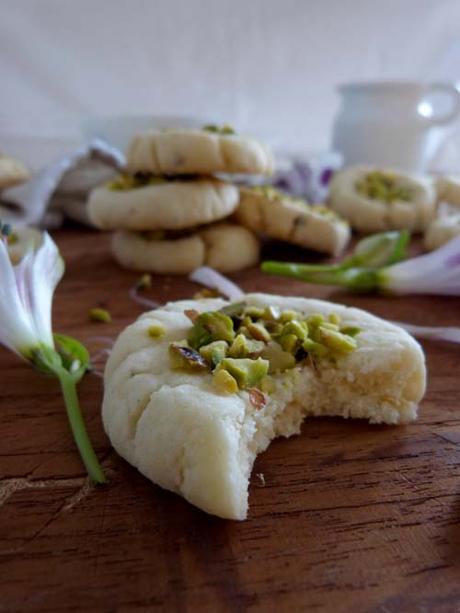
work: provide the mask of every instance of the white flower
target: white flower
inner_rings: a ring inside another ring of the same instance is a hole
[[[51,319],[52,298],[56,286],[64,273],[64,262],[60,255],[56,245],[49,235],[30,228],[17,229],[9,242],[5,236],[0,236],[0,343],[27,359],[31,358],[32,352],[41,346],[54,347]]]
[[[379,287],[394,294],[430,294],[456,296],[460,296],[460,236],[458,236],[433,252],[400,262],[382,270],[379,274]]]

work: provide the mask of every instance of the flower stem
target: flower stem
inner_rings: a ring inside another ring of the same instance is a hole
[[[60,382],[61,388],[64,398],[67,414],[73,435],[82,460],[92,481],[97,484],[102,484],[107,482],[106,478],[89,439],[80,407],[76,387],[76,383],[70,373],[64,369],[59,368],[54,370]]]

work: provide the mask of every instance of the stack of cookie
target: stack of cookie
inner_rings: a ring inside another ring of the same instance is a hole
[[[113,239],[113,254],[120,264],[131,269],[169,274],[186,274],[203,265],[208,265],[222,272],[233,272],[256,264],[259,258],[260,242],[249,229],[225,219],[234,213],[238,206],[240,197],[238,187],[216,177],[216,173],[269,175],[273,168],[272,157],[268,150],[254,139],[237,135],[228,127],[208,126],[202,130],[151,132],[136,137],[132,140],[127,155],[127,173],[92,191],[88,204],[88,214],[94,225],[105,230],[116,230]]]

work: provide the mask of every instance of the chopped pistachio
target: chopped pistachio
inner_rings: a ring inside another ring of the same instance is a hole
[[[247,358],[240,359],[226,358],[219,364],[218,368],[228,371],[236,380],[240,389],[256,386],[268,373],[269,365],[269,361],[258,357],[256,360]]]
[[[313,340],[309,338],[302,343],[302,348],[309,354],[311,354],[317,357],[325,357],[330,353],[328,348],[324,345]]]
[[[294,334],[284,334],[279,338],[279,342],[284,351],[294,354],[296,350],[299,338]]]
[[[235,378],[226,370],[222,369],[215,371],[213,375],[213,385],[216,390],[221,393],[231,394],[238,392],[238,384]]]
[[[154,338],[159,338],[165,335],[165,330],[164,326],[160,323],[156,323],[151,325],[148,329],[148,333],[149,337]]]
[[[135,189],[149,185],[155,185],[167,182],[166,177],[156,175],[152,175],[148,173],[138,173],[134,175],[121,174],[116,177],[107,183],[106,185],[109,190],[116,191],[121,191]]]
[[[103,323],[108,323],[112,321],[111,315],[109,311],[103,308],[96,307],[89,310],[89,317],[91,321]]]
[[[278,321],[280,318],[280,311],[278,307],[274,306],[268,306],[264,308],[263,313],[263,319],[271,321]]]
[[[293,320],[300,320],[302,317],[300,313],[294,310],[284,310],[280,315],[280,321],[284,323]]]
[[[336,331],[339,331],[339,326],[336,324],[329,321],[326,321],[322,323],[320,327],[323,328]]]
[[[229,125],[224,123],[221,127],[215,124],[208,124],[202,127],[203,131],[220,134],[227,135],[231,134],[235,134],[235,130]]]
[[[262,318],[264,315],[264,309],[259,307],[253,306],[247,306],[244,310],[244,315],[252,319],[256,318],[257,319]]]
[[[340,329],[341,334],[345,334],[349,336],[354,337],[361,332],[361,328],[354,326],[346,326]]]
[[[225,358],[228,350],[228,344],[222,340],[214,341],[207,345],[200,347],[199,352],[207,361],[209,363],[214,367]]]
[[[261,382],[259,386],[261,390],[262,391],[266,394],[270,394],[274,392],[276,388],[275,383],[273,379],[270,375],[267,375]]]
[[[262,353],[261,356],[269,361],[269,370],[270,374],[278,372],[283,372],[288,369],[294,367],[296,363],[295,356],[283,350],[279,344],[273,341],[272,341],[267,344]]]
[[[219,291],[215,289],[207,288],[203,288],[197,292],[193,295],[193,299],[198,300],[205,298],[212,298],[221,297],[221,295]]]
[[[357,192],[371,199],[379,200],[390,204],[396,201],[410,201],[412,197],[412,191],[410,187],[402,184],[402,180],[392,173],[379,171],[371,171],[355,184]]]
[[[244,302],[237,302],[239,303],[234,303],[224,307],[220,310],[220,312],[229,317],[234,317],[242,315],[243,312],[246,305],[246,303]]]
[[[242,334],[238,334],[230,346],[228,353],[230,357],[236,358],[251,357],[259,355],[263,350],[265,346],[265,343],[260,341],[254,340],[248,338]]]
[[[322,326],[319,328],[320,334],[321,342],[333,351],[340,353],[348,353],[357,348],[357,341],[352,337],[333,330],[327,329]]]
[[[197,318],[188,336],[188,341],[191,347],[197,349],[204,345],[216,340],[224,340],[228,342],[232,342],[235,335],[232,320],[226,315],[217,311],[211,311],[200,314]]]
[[[330,315],[329,313],[328,319],[330,323],[338,325],[341,321],[341,317],[337,314],[335,313],[331,313]]]
[[[269,342],[271,339],[271,335],[261,323],[250,322],[246,327],[251,336],[255,339],[260,341]]]
[[[152,278],[151,274],[147,273],[145,273],[140,277],[136,283],[136,289],[140,290],[145,289],[151,287],[152,283]]]
[[[204,358],[195,350],[187,346],[185,341],[180,342],[174,342],[169,345],[169,349],[170,365],[172,369],[191,371],[200,371],[208,369],[208,364]]]
[[[321,314],[311,314],[307,319],[307,323],[312,326],[318,326],[322,324],[325,320],[325,317]]]
[[[308,333],[308,324],[302,325],[299,321],[293,320],[284,325],[282,332],[282,335],[289,334],[295,335],[298,339],[303,340],[307,339]]]

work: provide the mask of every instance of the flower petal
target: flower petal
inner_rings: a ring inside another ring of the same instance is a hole
[[[33,319],[29,311],[26,307],[22,299],[18,288],[15,271],[8,252],[5,242],[0,239],[0,343],[20,355],[25,355],[29,349],[40,343],[36,333]]]
[[[64,272],[64,262],[56,245],[46,231],[43,236],[43,240],[33,259],[29,283],[30,281],[29,291],[32,314],[35,326],[36,333],[41,342],[51,347],[55,346],[54,345],[51,320],[52,314],[52,300],[54,291]]]
[[[432,252],[391,266],[382,271],[382,286],[393,293],[406,294],[420,293],[459,296],[460,292],[460,236],[457,236],[440,248]]]

